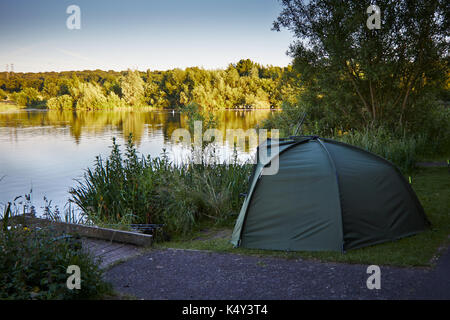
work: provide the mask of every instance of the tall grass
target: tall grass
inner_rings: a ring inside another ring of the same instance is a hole
[[[416,162],[418,161],[418,155],[422,154],[426,148],[427,140],[425,136],[420,134],[414,135],[408,135],[405,131],[400,135],[395,135],[390,131],[382,127],[378,127],[378,128],[344,132],[340,130],[334,133],[334,139],[353,145],[357,146],[371,152],[381,156],[395,164],[403,173],[408,174],[414,170]]]
[[[179,164],[170,163],[166,151],[159,157],[139,156],[130,136],[123,154],[114,138],[110,156],[105,160],[97,156],[94,168],[87,168],[83,179],[78,181],[78,185],[70,190],[73,202],[79,206],[90,221],[99,224],[164,224],[164,231],[172,235],[189,233],[198,222],[206,220],[216,224],[223,223],[239,212],[242,200],[238,195],[246,190],[251,167],[251,165],[238,163],[236,156],[231,162],[204,161],[200,164],[195,164],[192,160]]]
[[[377,154],[389,160],[399,167],[405,173],[410,173],[414,168],[415,162],[431,159],[447,159],[450,155],[450,108],[441,103],[436,104],[432,101],[427,101],[428,106],[416,107],[414,117],[415,121],[410,123],[406,122],[401,126],[397,123],[391,122],[359,124],[346,122],[344,117],[338,119],[332,116],[332,113],[322,113],[315,109],[310,109],[308,104],[292,105],[288,103],[283,104],[282,112],[273,113],[262,123],[262,127],[269,129],[275,128],[280,130],[280,136],[287,137],[294,134],[296,128],[304,112],[307,112],[307,116],[302,126],[301,134],[308,135],[318,135],[342,141],[362,148]]]

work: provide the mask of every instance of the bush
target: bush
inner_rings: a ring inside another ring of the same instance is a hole
[[[114,92],[110,92],[107,97],[106,106],[110,108],[119,107],[125,106],[125,102],[115,93]]]
[[[8,98],[7,93],[3,90],[0,88],[0,100],[4,100]]]
[[[107,103],[107,99],[104,94],[101,88],[98,84],[88,83],[79,83],[70,89],[71,95],[75,102],[77,109],[99,109],[104,107]]]
[[[105,162],[98,156],[94,168],[86,171],[83,181],[70,191],[74,202],[81,208],[89,220],[97,224],[128,224],[132,223],[151,224],[165,224],[164,231],[173,235],[190,233],[198,222],[206,220],[216,224],[224,222],[239,211],[242,201],[238,195],[246,190],[251,168],[249,164],[239,164],[236,159],[231,163],[225,163],[195,164],[191,162],[177,165],[171,163],[165,153],[160,157],[152,158],[138,157],[137,152],[130,136],[123,159],[119,148],[114,139],[111,154]]]
[[[315,135],[335,139],[364,148],[389,160],[395,164],[404,172],[410,172],[414,167],[415,162],[427,158],[446,156],[450,155],[450,108],[440,105],[435,105],[430,101],[427,106],[417,106],[416,114],[412,115],[409,119],[416,119],[414,125],[410,123],[394,128],[384,124],[372,125],[362,127],[349,121],[345,117],[337,118],[325,113],[319,106],[313,107],[305,103],[297,105],[283,104],[281,112],[273,113],[261,125],[268,129],[279,129],[281,138],[293,135],[297,126],[303,115],[306,111],[306,117],[301,131],[296,134]]]
[[[450,156],[450,107],[442,105],[440,105],[431,110],[421,123],[422,124],[415,129],[427,137],[427,141],[426,145],[422,151],[424,155],[429,156]]]
[[[73,107],[73,98],[69,95],[64,95],[60,96],[51,98],[47,101],[47,107],[51,109],[72,109]]]
[[[22,90],[23,91],[17,92],[12,94],[12,100],[16,102],[19,106],[36,106],[43,102],[40,96],[39,91],[31,87],[30,87]]]
[[[11,223],[0,231],[0,299],[37,299],[41,300],[54,299],[82,299],[99,298],[103,295],[111,293],[111,286],[102,281],[102,271],[97,263],[88,253],[81,251],[79,245],[62,237],[51,230],[27,227],[21,224]],[[69,276],[66,272],[69,265],[78,265],[81,270],[81,289],[68,290],[66,283]]]

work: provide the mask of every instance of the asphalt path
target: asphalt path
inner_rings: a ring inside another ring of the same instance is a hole
[[[115,266],[105,273],[105,279],[113,284],[116,291],[141,299],[174,300],[279,300],[328,299],[446,299],[450,299],[450,249],[447,248],[434,268],[403,268],[380,266],[380,288],[368,289],[367,281],[374,273],[368,273],[368,265],[329,263],[298,259],[293,260],[279,258],[248,256],[238,254],[218,253],[201,251],[168,249],[162,250],[152,250],[142,255]],[[372,276],[370,283],[376,283]]]

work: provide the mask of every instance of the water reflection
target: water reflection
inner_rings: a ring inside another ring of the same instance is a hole
[[[96,135],[104,133],[112,128],[119,130],[125,139],[131,132],[137,143],[141,142],[147,127],[149,134],[161,130],[166,141],[169,140],[174,130],[178,128],[187,128],[187,116],[174,111],[117,110],[107,111],[60,111],[52,110],[48,111],[36,110],[18,110],[11,112],[0,112],[0,127],[13,128],[19,128],[25,133],[24,128],[39,128],[43,129],[42,134],[57,134],[58,130],[62,128],[69,128],[70,134],[74,139],[75,143],[80,143],[83,134],[92,134]],[[218,128],[223,134],[225,138],[226,129],[235,129],[240,128],[244,130],[255,127],[259,122],[266,118],[271,111],[269,110],[259,110],[253,111],[240,110],[236,111],[219,111],[214,114],[218,120]],[[17,130],[11,130],[10,135],[17,136]]]
[[[61,207],[67,202],[69,188],[75,185],[74,179],[82,177],[85,168],[91,167],[96,156],[100,154],[105,157],[109,154],[112,137],[117,137],[118,143],[123,145],[131,132],[141,154],[160,155],[164,147],[175,156],[182,154],[182,147],[172,144],[171,139],[173,131],[179,128],[187,128],[187,117],[179,112],[165,111],[133,110],[88,111],[67,111],[19,110],[2,112],[0,107],[0,177],[5,176],[0,182],[0,205],[12,200],[18,195],[22,195],[33,189],[33,201],[38,208],[43,205],[43,197],[45,196]],[[246,130],[253,128],[270,114],[271,110],[242,111],[221,111],[216,113],[218,128],[226,138],[226,129],[241,129]],[[247,145],[244,150],[239,150],[243,155],[253,151],[256,145]]]

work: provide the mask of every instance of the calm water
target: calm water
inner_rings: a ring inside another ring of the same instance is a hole
[[[44,204],[44,196],[62,210],[69,197],[68,190],[77,184],[74,180],[82,177],[85,169],[92,166],[97,155],[105,156],[109,155],[112,138],[116,137],[119,144],[123,146],[130,132],[134,136],[139,152],[146,155],[159,156],[165,147],[171,158],[176,161],[185,156],[186,151],[182,144],[172,143],[171,138],[174,129],[187,127],[187,120],[185,116],[173,111],[124,110],[116,111],[81,111],[11,110],[3,111],[0,105],[0,179],[0,207],[20,195],[28,194],[31,190],[32,201],[39,213]],[[245,129],[254,128],[257,123],[268,116],[271,110],[256,110],[254,111],[222,111],[217,113],[218,128],[224,135],[227,129]],[[241,159],[247,158],[255,151],[256,145],[249,145],[238,151]],[[220,152],[225,160],[232,152],[227,141]]]

